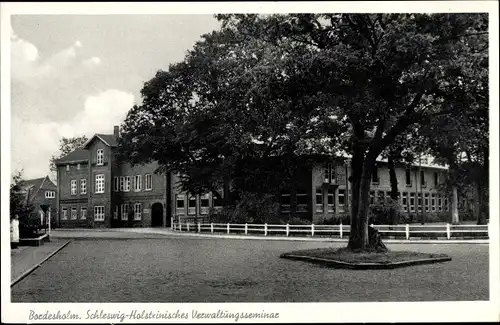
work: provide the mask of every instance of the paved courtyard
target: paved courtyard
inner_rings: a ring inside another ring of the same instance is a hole
[[[414,250],[424,252],[446,253],[453,258],[452,262],[390,270],[360,271],[333,269],[302,262],[277,258],[281,253],[293,250],[346,245],[342,243],[308,242],[164,237],[141,239],[136,237],[128,239],[111,239],[75,240],[28,276],[12,287],[12,302],[346,302],[369,301],[430,301],[489,300],[488,245],[405,244],[388,245],[391,250]]]

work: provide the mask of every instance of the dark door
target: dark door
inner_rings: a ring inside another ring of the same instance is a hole
[[[153,227],[162,227],[163,225],[163,207],[161,203],[154,203],[152,206],[151,210],[152,224]]]

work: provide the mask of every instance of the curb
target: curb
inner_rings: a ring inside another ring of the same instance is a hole
[[[42,264],[53,256],[60,251],[65,247],[72,241],[68,240],[67,242],[63,244],[40,262],[36,264],[32,267],[26,271],[24,272],[19,276],[11,281],[11,287],[13,286],[23,279],[31,273],[36,269],[42,265],[40,264]]]
[[[280,255],[280,258],[310,262],[316,264],[320,264],[337,268],[344,268],[356,270],[379,269],[392,269],[410,266],[414,265],[431,264],[439,263],[453,260],[449,257],[441,257],[422,259],[398,262],[386,263],[387,264],[377,263],[351,263],[330,259],[307,256],[288,254],[284,254]]]

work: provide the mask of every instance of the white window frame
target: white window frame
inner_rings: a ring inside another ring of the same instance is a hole
[[[86,220],[87,212],[87,208],[85,207],[81,207],[81,211],[80,220]]]
[[[448,199],[445,195],[444,202],[444,211],[448,212],[449,210]]]
[[[129,176],[125,176],[124,179],[124,187],[123,192],[130,192],[131,186],[131,177]]]
[[[417,201],[416,199],[417,210],[418,212],[422,212],[423,210],[423,205],[424,201],[423,198],[423,194],[420,192],[418,192],[416,196]]]
[[[120,180],[119,191],[123,192],[125,188],[125,178],[124,176],[120,176],[119,178]]]
[[[209,194],[204,194],[200,196],[200,214],[204,215],[208,214],[210,207],[210,198]],[[206,202],[207,204],[205,207],[202,202]]]
[[[409,204],[408,197],[408,192],[402,192],[402,204],[403,210],[404,212],[408,212],[408,202]]]
[[[135,203],[134,206],[134,221],[140,221],[142,218],[142,203]]]
[[[135,175],[134,178],[134,191],[136,192],[140,192],[142,189],[142,175]]]
[[[438,207],[438,211],[441,212],[443,211],[443,199],[442,195],[438,195],[438,199],[437,197],[438,201],[437,205]]]
[[[424,193],[424,201],[425,211],[428,212],[430,211],[430,193],[426,192],[428,193]]]
[[[190,195],[192,196],[188,196],[188,215],[196,215],[197,213],[197,199],[196,195]],[[194,207],[190,207],[190,203],[193,201],[195,202],[195,206]]]
[[[346,202],[345,189],[338,189],[338,200],[339,212],[345,212],[345,204]],[[340,197],[344,197],[343,198],[344,203],[342,205],[340,202]]]
[[[407,168],[406,170],[405,168],[405,181],[406,187],[412,187],[413,180],[412,176],[411,169]],[[409,173],[409,178],[410,182],[408,184],[408,175]]]
[[[95,177],[95,192],[96,194],[100,194],[105,193],[105,175],[103,174],[96,174]]]
[[[61,220],[66,220],[68,219],[67,208],[63,208],[62,211]]]
[[[320,188],[316,188],[315,196],[315,200],[316,212],[321,213],[325,212],[324,211],[323,200],[323,190]],[[319,197],[319,201],[318,199]]]
[[[128,220],[129,204],[121,204],[120,213],[121,211],[121,219],[122,221],[126,221]]]
[[[212,192],[212,208],[217,211],[220,211],[222,209],[222,205],[217,205],[216,203],[217,197]]]
[[[119,212],[119,206],[117,205],[115,205],[115,210],[113,215],[115,220],[118,220]]]
[[[120,190],[120,178],[116,176],[114,177],[113,178],[113,187],[115,192],[119,192]]]
[[[72,195],[77,195],[77,180],[71,180],[70,184],[71,194]]]
[[[334,184],[336,180],[336,174],[335,165],[332,163],[326,163],[324,170],[324,182],[327,183]]]
[[[327,194],[327,212],[330,213],[334,213],[335,211],[335,191],[331,189],[328,189]],[[330,199],[331,197],[332,204],[329,203]]]
[[[286,192],[281,194],[280,209],[281,212],[283,213],[287,213],[291,211],[291,194],[288,192]],[[284,197],[288,197],[288,200],[289,204],[283,204],[283,199]]]
[[[409,202],[410,212],[414,212],[416,211],[415,209],[416,197],[415,192],[410,192],[409,195]],[[413,200],[413,205],[412,203]]]
[[[86,179],[80,179],[80,194],[84,195],[87,194],[87,188]]]
[[[96,158],[96,165],[98,165],[99,166],[104,164],[104,149],[97,149]]]
[[[145,174],[144,181],[144,185],[145,191],[151,191],[152,189],[152,174]]]
[[[432,212],[436,212],[437,211],[436,206],[436,193],[432,193],[431,196],[431,210]]]
[[[177,194],[175,198],[175,202],[176,212],[177,215],[185,215],[186,204],[185,199],[185,195],[183,194]],[[178,203],[180,202],[183,202],[183,207],[179,207]]]
[[[45,191],[45,198],[55,198],[55,191]]]
[[[71,214],[70,216],[71,220],[77,220],[77,208],[71,208]]]
[[[94,206],[94,221],[104,221],[105,219],[105,207],[103,206]]]

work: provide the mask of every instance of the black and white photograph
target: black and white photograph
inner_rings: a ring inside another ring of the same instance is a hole
[[[182,322],[199,323],[429,321],[499,321],[498,125],[498,3],[493,1],[427,2],[277,2],[142,3],[1,4],[2,60],[1,100],[2,214],[2,322],[30,323],[53,322],[81,323]]]

